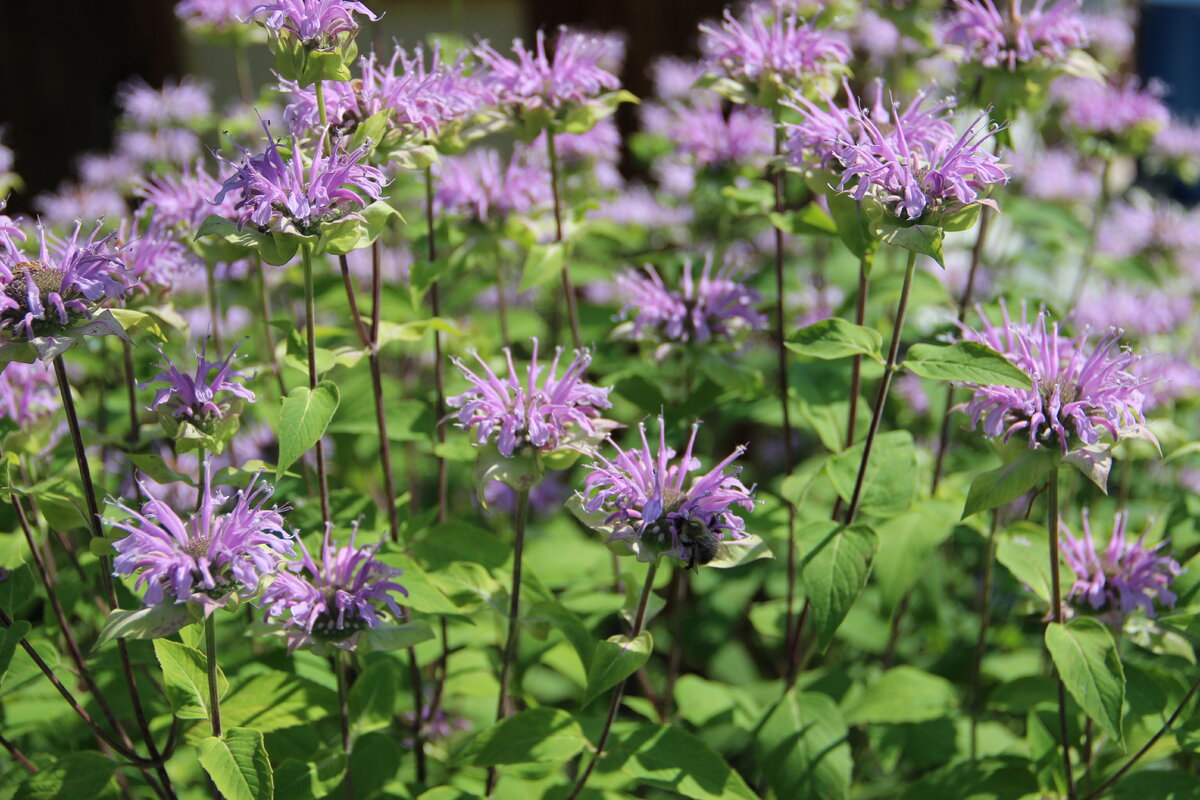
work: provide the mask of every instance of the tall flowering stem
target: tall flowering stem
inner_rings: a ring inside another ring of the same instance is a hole
[[[301,253],[304,278],[305,308],[305,320],[307,352],[308,381],[310,390],[315,390],[317,386],[315,327],[315,297],[313,281],[312,255],[310,247],[306,244],[301,246]],[[319,438],[315,445],[316,467],[322,520],[327,527],[331,521],[328,485],[323,442]]]
[[[222,727],[220,709],[220,697],[218,683],[217,650],[216,643],[215,623],[216,614],[210,614],[204,620],[205,646],[209,700],[209,707],[212,735],[216,737],[222,737]]]
[[[515,704],[510,696],[509,689],[514,661],[516,657],[519,633],[519,610],[525,531],[528,517],[530,490],[526,488],[518,491],[514,516],[515,537],[513,557],[514,562],[506,639],[501,662],[500,685],[496,717],[497,723],[513,713]],[[498,772],[494,766],[489,769],[487,779],[487,796],[491,796],[498,779]]]
[[[615,686],[608,711],[595,752],[587,766],[579,776],[571,792],[565,800],[575,800],[582,791],[594,769],[604,753],[623,695],[625,679]],[[643,632],[649,600],[653,592],[653,586],[659,562],[656,558],[649,565],[635,616],[630,638],[634,639]]]
[[[341,741],[346,760],[346,768],[344,778],[345,797],[350,800],[355,797],[351,759],[352,743],[351,737],[349,703],[348,699],[349,691],[349,684],[346,672],[346,664],[347,654],[340,650],[335,650],[333,657],[337,689]],[[422,746],[418,736],[415,740],[415,746],[419,751]]]
[[[1047,484],[1047,530],[1048,534],[1052,597],[1051,619],[1053,623],[1062,625],[1063,621],[1063,613],[1061,591],[1059,533],[1060,524],[1059,511],[1059,488],[1058,471],[1057,466],[1051,471]],[[1071,765],[1065,686],[1056,668],[1056,683],[1060,739],[1062,748],[1063,762],[1069,800],[1075,800],[1076,794]]]
[[[1078,304],[1094,265],[1100,228],[1108,209],[1111,199],[1108,187],[1111,167],[1111,159],[1104,158],[1100,179],[1100,198],[1094,210],[1094,215],[1089,232],[1088,245],[1082,255],[1069,300],[1067,308],[1074,309]]]
[[[976,645],[971,666],[969,698],[971,716],[969,746],[971,759],[976,758],[978,743],[977,727],[980,714],[979,693],[979,685],[982,662],[986,649],[988,628],[990,623],[991,603],[994,575],[996,544],[996,531],[998,524],[998,511],[993,509],[985,548],[983,580],[980,591],[979,604],[979,624]]]
[[[558,162],[553,129],[547,127],[545,134],[550,170],[550,179],[553,201],[555,228],[555,242],[561,245],[564,240],[563,233],[561,203],[558,173]],[[564,253],[564,261],[562,271],[563,289],[572,336],[573,346],[578,349],[582,346],[582,339],[574,289],[570,275],[569,264]]]
[[[433,331],[434,347],[435,410],[437,444],[445,443],[445,430],[442,422],[446,413],[444,373],[441,332],[434,327]],[[434,217],[434,194],[432,168],[426,167],[426,198],[427,256],[431,265],[436,262],[437,256]],[[443,456],[437,454],[437,521],[442,524],[447,520],[448,464]],[[441,312],[438,281],[434,280],[429,289],[431,310],[434,317],[439,317]]]

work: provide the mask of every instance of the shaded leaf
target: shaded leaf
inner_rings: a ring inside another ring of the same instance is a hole
[[[1103,624],[1090,617],[1078,617],[1064,624],[1050,622],[1045,633],[1045,640],[1060,677],[1071,695],[1085,712],[1115,741],[1122,742],[1122,709],[1125,693],[1124,671],[1112,635]]]

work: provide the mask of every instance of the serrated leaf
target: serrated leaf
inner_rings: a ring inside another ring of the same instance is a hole
[[[646,663],[653,649],[653,640],[649,631],[644,630],[635,638],[631,639],[625,635],[615,635],[599,643],[594,651],[587,673],[587,686],[582,704],[585,707],[603,693],[614,687]]]
[[[145,639],[157,639],[171,635],[196,620],[187,604],[169,602],[134,610],[125,610],[117,609],[109,613],[108,617],[92,649],[97,649],[109,641],[120,638]]]
[[[1063,462],[1072,466],[1096,485],[1104,494],[1108,494],[1107,485],[1113,462],[1111,443],[1100,442],[1094,445],[1086,445],[1076,448],[1063,456]]]
[[[1125,693],[1124,671],[1111,633],[1103,624],[1090,617],[1078,617],[1064,624],[1050,622],[1045,633],[1045,641],[1059,675],[1068,691],[1088,716],[1092,719],[1114,740],[1119,743],[1123,740],[1122,715]]]
[[[209,719],[209,696],[207,672],[207,660],[204,654],[195,648],[166,639],[155,639],[152,644],[163,674],[163,690],[175,715],[181,719]],[[229,685],[218,666],[217,681],[219,695],[223,695]]]
[[[247,728],[231,728],[225,731],[224,738],[208,737],[198,745],[200,763],[226,800],[272,800],[274,793],[273,775],[262,732]]]
[[[802,328],[789,336],[786,343],[788,349],[798,354],[819,359],[837,359],[858,355],[866,355],[882,363],[882,335],[876,330],[855,324],[837,317],[832,317]]]
[[[360,638],[359,649],[360,653],[377,652],[389,652],[408,648],[420,643],[434,638],[434,632],[426,620],[415,620],[403,625],[382,626],[365,631]]]
[[[11,797],[15,800],[76,800],[85,797],[89,800],[104,800],[119,796],[113,784],[113,777],[117,764],[110,757],[95,751],[66,752],[50,766],[28,777]]]
[[[813,692],[799,692],[791,689],[766,713],[753,734],[755,756],[765,780],[778,798],[821,798],[828,800],[846,797],[850,785],[852,764],[847,727],[841,713],[831,698],[826,695]]]
[[[759,800],[757,796],[738,773],[716,752],[702,740],[678,727],[651,725],[641,725],[620,738],[598,764],[598,773],[606,773],[618,770],[641,783],[697,800]]]
[[[902,366],[920,376],[936,380],[968,382],[983,385],[1009,386],[1026,389],[1032,388],[1032,382],[1028,374],[1013,364],[1000,353],[978,342],[963,341],[948,345],[914,344],[909,350]]]
[[[889,215],[885,215],[876,225],[875,232],[883,242],[922,255],[926,255],[934,259],[941,267],[945,268],[942,248],[944,237],[943,228],[931,225],[905,225]]]
[[[999,507],[1015,500],[1041,483],[1057,466],[1057,454],[1045,449],[1023,451],[1018,457],[996,469],[977,475],[970,486],[962,515],[962,520],[978,512]]]
[[[471,763],[477,766],[488,766],[566,761],[584,748],[587,742],[578,723],[570,713],[560,709],[544,707],[520,712],[482,731],[469,747]]]
[[[864,476],[858,509],[862,512],[882,516],[892,516],[903,512],[910,507],[917,490],[916,450],[910,431],[890,431],[876,437]],[[859,442],[843,452],[830,457],[826,463],[825,470],[839,495],[846,503],[851,500],[865,448],[864,442]]]
[[[317,442],[325,432],[340,402],[340,394],[336,384],[331,381],[322,381],[311,392],[308,387],[300,386],[292,389],[284,399],[277,425],[277,436],[279,443],[279,458],[276,471],[276,480],[280,479],[289,467]]]
[[[946,716],[957,707],[955,687],[946,679],[907,665],[902,665],[889,670],[868,685],[865,691],[854,704],[846,710],[846,719],[851,724],[894,724],[924,722]]]
[[[821,521],[799,535],[800,552],[804,553],[800,567],[806,595],[811,607],[810,618],[817,640],[817,649],[822,652],[827,648],[837,630],[865,584],[877,546],[877,536],[870,527],[860,524],[845,527],[832,522]]]

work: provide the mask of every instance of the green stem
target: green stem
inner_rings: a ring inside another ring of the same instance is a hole
[[[222,737],[222,729],[220,711],[220,700],[218,682],[217,651],[215,625],[215,615],[211,614],[204,619],[205,640],[210,717],[212,736]]]
[[[1060,572],[1059,527],[1059,489],[1058,470],[1056,466],[1051,473],[1047,485],[1047,529],[1049,544],[1049,554],[1052,590],[1052,622],[1061,625],[1063,621]],[[1072,800],[1076,800],[1076,792],[1072,772],[1065,687],[1056,667],[1056,681],[1059,728],[1068,798]]]
[[[603,728],[594,754],[590,762],[578,778],[566,800],[574,800],[581,793],[587,781],[603,754],[618,712],[626,679],[624,679],[615,687]],[[635,640],[643,630],[650,596],[653,592],[653,585],[659,561],[655,560],[649,565],[630,637]]]
[[[345,795],[348,800],[354,800],[354,789],[351,764],[352,745],[349,720],[348,694],[349,690],[345,661],[346,654],[340,650],[336,650],[333,657],[337,686],[340,728],[342,745],[346,760],[346,767],[344,781]]]
[[[323,84],[323,80],[318,80],[315,84],[315,93],[320,126],[322,135],[327,131],[328,123],[325,98]]]
[[[444,371],[441,332],[434,327],[433,332],[434,348],[435,422],[436,439],[438,444],[445,443],[445,427],[442,423],[446,416]],[[434,194],[432,168],[427,166],[425,173],[426,205],[427,256],[431,267],[437,259],[434,214]],[[437,522],[442,523],[447,522],[448,508],[448,462],[443,456],[437,455]],[[432,316],[439,317],[441,313],[439,284],[436,280],[430,285],[429,292]]]
[[[546,128],[546,138],[550,169],[550,179],[552,192],[555,226],[555,242],[560,244],[564,241],[562,219],[561,201],[559,187],[558,163],[553,130]],[[562,282],[574,348],[582,347],[582,338],[574,289],[570,274],[569,264],[564,251],[563,256]]]
[[[312,253],[308,245],[301,245],[301,252],[304,277],[305,309],[305,318],[307,349],[308,382],[310,390],[316,390],[317,380],[315,331],[315,296],[313,278]],[[327,528],[331,520],[328,484],[323,444],[319,437],[315,445],[315,454],[321,511],[323,523]]]
[[[969,708],[971,713],[970,732],[970,756],[972,760],[976,759],[978,746],[977,727],[980,714],[979,701],[979,689],[982,661],[986,651],[987,631],[989,627],[996,546],[995,535],[998,523],[998,512],[993,510],[985,548],[983,581],[980,594],[979,609],[979,627],[972,665],[970,680]]]

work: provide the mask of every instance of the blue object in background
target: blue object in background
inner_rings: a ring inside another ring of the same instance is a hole
[[[1137,40],[1137,72],[1146,79],[1158,78],[1168,86],[1168,92],[1164,99],[1176,117],[1189,122],[1200,122],[1200,0],[1152,0],[1142,5]],[[1200,203],[1200,187],[1185,185],[1176,180],[1167,190],[1175,199],[1190,204]]]

